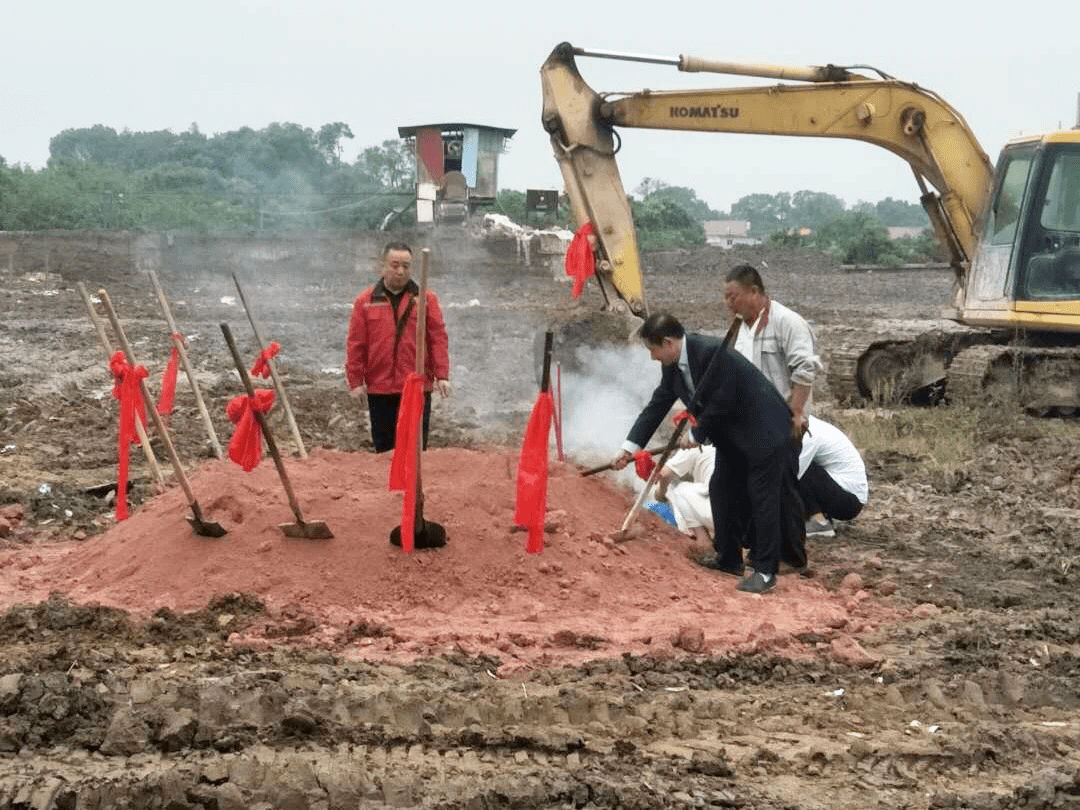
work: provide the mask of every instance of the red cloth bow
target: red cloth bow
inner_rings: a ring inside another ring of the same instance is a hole
[[[690,426],[691,428],[699,426],[695,417],[687,410],[682,410],[673,417],[673,423],[677,425],[683,421],[689,420]]]
[[[126,519],[128,512],[126,498],[130,444],[139,440],[135,420],[139,419],[145,426],[145,407],[141,389],[141,381],[149,375],[144,366],[138,365],[133,368],[127,361],[123,351],[116,351],[110,359],[110,369],[114,377],[113,397],[120,401],[118,432],[119,468],[118,473],[116,516],[118,521]]]
[[[574,279],[572,297],[576,299],[582,292],[588,278],[595,273],[595,258],[589,237],[595,233],[591,222],[586,222],[576,232],[568,248],[565,259],[565,269],[566,275]]]
[[[402,517],[400,527],[402,551],[407,553],[411,552],[414,546],[417,469],[417,453],[424,402],[423,377],[412,371],[406,378],[399,407],[395,438],[395,445],[392,458],[388,486],[389,491],[403,491]]]
[[[270,376],[270,371],[269,360],[278,354],[280,347],[278,341],[272,341],[259,355],[256,359],[251,371],[251,376],[266,378]]]
[[[157,406],[157,412],[161,415],[167,415],[172,413],[174,406],[175,390],[177,378],[179,356],[178,343],[185,345],[183,336],[178,333],[172,333],[172,348],[169,360],[162,377],[162,385]]]
[[[652,457],[652,454],[647,450],[642,449],[634,453],[635,469],[639,478],[647,481],[655,468],[656,464]]]
[[[237,427],[229,443],[228,454],[230,459],[241,466],[245,472],[249,472],[257,466],[262,458],[262,432],[253,412],[266,413],[272,408],[274,400],[274,389],[256,389],[254,398],[244,394],[235,397],[227,403],[226,411],[229,419]]]
[[[539,553],[544,548],[544,522],[547,494],[549,435],[554,407],[551,391],[541,391],[530,417],[523,442],[518,467],[515,518],[515,524],[528,529],[527,553]]]

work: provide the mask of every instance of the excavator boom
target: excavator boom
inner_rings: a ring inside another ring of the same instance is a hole
[[[921,188],[923,204],[962,287],[977,244],[976,221],[982,215],[993,186],[993,166],[961,115],[938,96],[913,84],[889,78],[875,79],[832,66],[799,68],[708,61],[691,57],[666,58],[584,51],[564,43],[554,50],[542,66],[543,124],[549,134],[577,220],[591,221],[598,235],[600,279],[607,279],[637,315],[645,311],[644,291],[631,211],[615,160],[619,142],[616,127],[844,138],[864,141],[892,151],[909,163]],[[658,91],[602,96],[587,85],[576,67],[577,54],[677,65],[680,70],[717,72],[794,80],[802,83],[764,87],[677,91]]]

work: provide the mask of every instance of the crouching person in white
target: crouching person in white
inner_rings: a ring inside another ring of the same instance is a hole
[[[836,536],[833,520],[853,520],[867,503],[869,490],[864,462],[858,451],[847,436],[836,427],[813,416],[808,416],[808,431],[803,436],[798,469],[798,489],[806,507],[807,516],[806,533],[808,538]]]
[[[677,528],[693,537],[700,542],[712,547],[713,521],[709,493],[709,484],[715,465],[715,448],[709,444],[677,450],[669,459],[660,472],[657,497],[669,503],[675,516]]]

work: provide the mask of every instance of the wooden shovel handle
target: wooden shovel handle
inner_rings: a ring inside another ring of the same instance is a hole
[[[624,521],[621,527],[621,532],[625,533],[629,528],[635,519],[648,494],[668,459],[676,449],[683,432],[690,421],[686,418],[678,423],[668,443],[660,457],[649,478]]]
[[[185,472],[181,464],[170,436],[159,415],[145,379],[140,379],[140,388],[145,404],[145,409],[152,421],[156,430],[164,445],[178,481],[184,492],[188,504],[198,516],[199,512],[196,499]],[[106,290],[99,288],[98,295],[103,305],[129,365],[134,368],[136,364],[130,345]]]
[[[267,364],[273,384],[279,398],[295,442],[296,442],[298,455],[302,458],[307,458],[307,453],[285,389],[277,374],[276,365],[273,358],[267,358]],[[257,327],[243,291],[234,272],[232,276],[242,305],[256,340],[261,350],[265,350],[268,344],[264,342]]]
[[[421,377],[422,390],[425,386],[424,378],[426,365],[426,300],[431,249],[425,247],[421,252],[421,266],[417,307],[416,348],[416,374]],[[424,500],[421,475],[421,461],[424,441],[423,430],[423,410],[422,408],[416,446],[416,487],[414,495],[415,499],[415,525],[422,529]]]
[[[614,462],[608,462],[608,463],[582,471],[580,476],[589,476],[607,470],[612,469]],[[666,447],[661,447],[648,450],[649,454],[654,456],[663,453],[666,449]]]
[[[173,336],[172,340],[192,389],[196,403],[216,457],[220,459],[225,456],[218,437],[189,359],[183,340]],[[181,333],[175,321],[167,298],[155,271],[149,269],[148,274],[155,289],[160,306],[172,335],[177,337]]]

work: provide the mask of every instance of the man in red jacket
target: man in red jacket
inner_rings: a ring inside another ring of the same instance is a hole
[[[406,377],[416,370],[417,328],[416,298],[420,287],[411,279],[413,250],[404,242],[392,242],[383,249],[381,279],[355,298],[348,334],[346,352],[346,375],[352,398],[369,410],[375,452],[384,452],[394,449],[398,410]],[[426,319],[423,433],[423,446],[427,447],[431,405],[431,391],[436,387],[444,398],[450,394],[448,338],[437,296],[429,290],[426,294]]]

